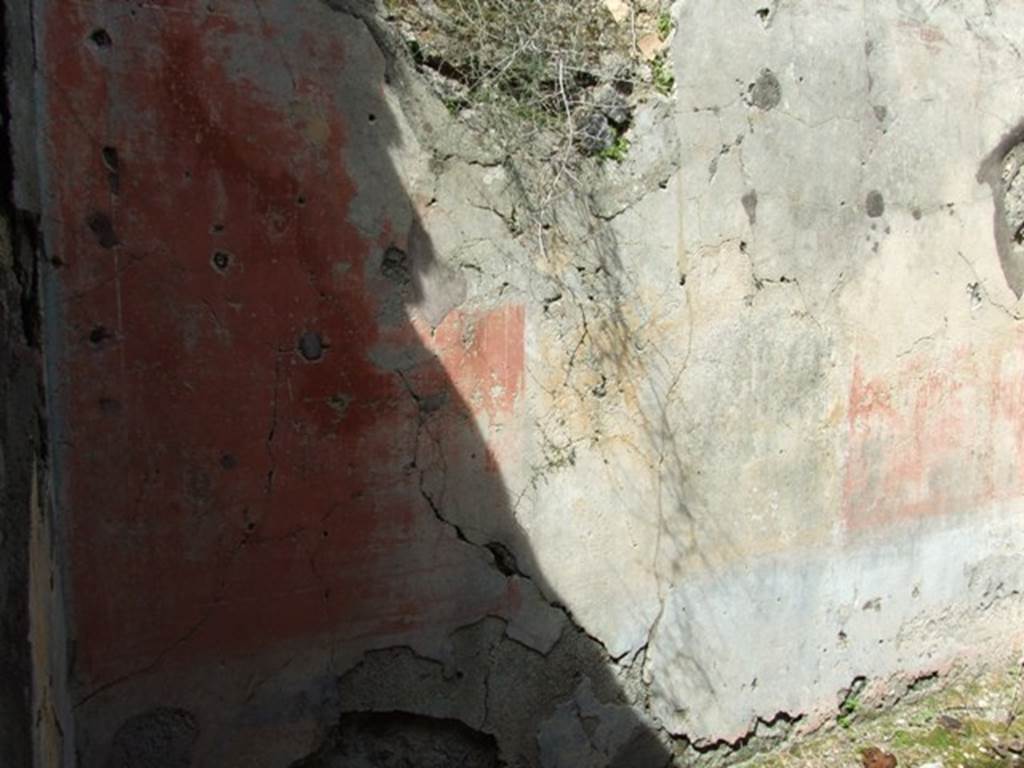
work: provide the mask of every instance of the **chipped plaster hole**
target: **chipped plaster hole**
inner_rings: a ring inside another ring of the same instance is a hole
[[[231,264],[232,260],[231,254],[226,251],[218,250],[211,255],[211,264],[216,271],[223,274],[227,271]]]
[[[298,343],[298,349],[303,358],[309,362],[314,362],[323,358],[324,346],[322,338],[318,332],[312,331],[306,331],[301,336]]]
[[[352,400],[351,396],[342,392],[338,392],[328,397],[327,402],[328,406],[336,413],[338,417],[343,417],[346,413],[349,406]]]
[[[101,153],[104,164],[108,170],[113,173],[117,173],[119,170],[119,161],[118,152],[116,148],[109,146],[102,147]]]
[[[98,48],[109,48],[112,44],[112,39],[108,32],[102,28],[96,28],[89,36],[89,40]]]
[[[109,215],[103,212],[95,212],[88,217],[86,224],[93,234],[98,244],[105,249],[110,249],[117,245],[118,241],[114,231],[113,224]]]
[[[95,346],[99,346],[105,341],[111,339],[113,335],[104,325],[100,324],[95,326],[89,333],[89,342]]]
[[[970,302],[970,308],[972,312],[980,309],[983,303],[983,296],[981,287],[978,282],[972,282],[967,285],[967,290]]]
[[[756,13],[757,16],[763,25],[767,27],[770,19],[771,12],[770,8],[766,7],[762,7],[757,10]]]
[[[404,251],[394,246],[390,246],[385,252],[382,259],[381,268],[381,272],[383,276],[392,282],[398,285],[406,285],[411,282],[411,278],[408,255]]]
[[[512,576],[520,573],[515,555],[511,551],[508,547],[499,542],[491,542],[485,546],[490,551],[494,558],[496,568],[505,576]]]
[[[778,79],[770,69],[765,68],[756,81],[749,86],[749,103],[764,111],[769,111],[778,105],[781,100],[781,85]]]
[[[883,195],[878,190],[872,190],[867,194],[865,202],[865,210],[868,217],[873,218],[881,217],[885,211],[885,203]]]

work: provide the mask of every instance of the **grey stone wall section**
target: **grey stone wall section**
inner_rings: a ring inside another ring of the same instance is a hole
[[[12,0],[0,3],[0,26],[3,75],[0,96],[0,178],[3,182],[0,216],[0,400],[4,404],[0,421],[0,682],[0,764],[14,768],[54,768],[71,764],[70,705],[66,695],[66,634],[64,625],[59,548],[61,532],[54,513],[50,466],[44,342],[48,324],[44,319],[45,249],[39,224],[40,172],[35,116],[37,96],[35,6],[31,1]]]

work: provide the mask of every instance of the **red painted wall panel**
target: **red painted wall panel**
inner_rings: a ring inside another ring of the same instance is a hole
[[[353,180],[346,165],[353,152],[385,152],[398,135],[377,78],[344,44],[320,4],[93,1],[43,4],[46,161],[52,178],[52,243],[65,330],[59,369],[68,439],[62,453],[69,520],[76,685],[83,695],[172,657],[183,664],[260,651],[297,636],[394,636],[434,622],[464,623],[515,601],[501,579],[456,599],[448,585],[464,578],[465,557],[450,528],[438,524],[423,496],[415,452],[423,417],[416,396],[447,393],[433,427],[489,467],[492,505],[502,507],[504,489],[467,406],[493,416],[512,411],[522,386],[523,308],[451,314],[435,332],[407,310],[388,313],[400,288],[379,267],[386,246],[406,247],[402,220],[416,213],[396,174]],[[390,201],[374,226],[351,222],[352,201],[369,182]],[[418,362],[399,374],[373,362],[384,344]],[[352,144],[354,121],[376,124],[376,144]]]

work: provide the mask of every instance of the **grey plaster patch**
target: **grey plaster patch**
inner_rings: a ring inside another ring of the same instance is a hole
[[[407,239],[414,283],[413,305],[417,311],[431,326],[436,328],[451,311],[463,303],[467,296],[467,286],[465,278],[461,273],[439,259],[428,234],[418,220],[414,220]]]
[[[753,189],[742,195],[741,201],[749,221],[751,227],[755,226],[757,219],[757,212],[758,198],[757,191]]]
[[[713,574],[677,584],[667,602],[666,620],[652,639],[648,670],[657,694],[655,710],[670,731],[696,739],[732,739],[745,733],[757,719],[770,719],[779,712],[808,713],[822,707],[835,708],[836,693],[847,687],[856,675],[885,676],[935,663],[962,648],[1006,641],[1000,623],[1021,613],[1024,590],[1024,561],[1020,555],[1023,535],[1006,509],[992,509],[989,514],[941,524],[933,521],[888,533],[885,540],[761,559],[742,572]],[[734,639],[756,637],[756,647]]]
[[[764,111],[769,111],[775,108],[781,101],[782,94],[780,82],[772,70],[765,68],[756,81],[749,87],[749,100],[752,105]]]

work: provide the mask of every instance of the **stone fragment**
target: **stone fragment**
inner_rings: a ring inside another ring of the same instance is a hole
[[[589,155],[595,155],[613,146],[616,139],[616,134],[607,117],[601,111],[594,111],[582,119],[578,126],[579,132],[577,141],[582,152]]]
[[[629,3],[624,0],[605,0],[605,6],[616,23],[621,23],[627,19],[631,12]]]
[[[631,122],[632,110],[626,97],[612,86],[606,86],[600,89],[596,97],[597,107],[610,123],[617,127],[622,128]]]
[[[885,752],[877,747],[872,746],[865,749],[861,752],[861,761],[864,768],[896,768],[897,764],[897,759],[891,753]]]
[[[642,59],[648,62],[654,60],[664,49],[667,43],[656,33],[651,33],[641,36],[636,44]]]

